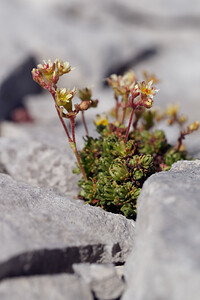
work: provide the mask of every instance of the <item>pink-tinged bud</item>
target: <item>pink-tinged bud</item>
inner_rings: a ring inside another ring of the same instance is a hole
[[[36,81],[38,77],[38,76],[42,75],[41,74],[38,69],[34,68],[33,67],[31,74],[32,72],[33,79]]]
[[[151,108],[153,103],[153,100],[151,98],[147,98],[143,101],[142,106],[143,106],[147,108]]]
[[[194,122],[188,126],[189,133],[190,132],[192,132],[198,130],[199,126],[199,122],[197,121],[195,122]]]
[[[34,68],[32,71],[33,80],[37,82],[38,84],[44,88],[46,88],[46,86],[44,78],[41,72],[40,71],[40,70]]]
[[[82,111],[87,110],[90,106],[91,108],[92,101],[84,101],[79,104],[79,109]]]

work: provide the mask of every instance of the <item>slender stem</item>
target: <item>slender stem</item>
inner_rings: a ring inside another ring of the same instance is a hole
[[[78,152],[76,146],[74,152],[78,163],[83,176],[85,181],[87,181],[88,180],[82,165],[80,160],[80,156]]]
[[[56,109],[60,120],[64,129],[70,143],[71,141],[72,143],[72,140],[69,134],[68,130],[64,121],[56,104],[55,105]]]
[[[122,123],[123,125],[125,120],[127,107],[125,107],[127,106],[123,107],[123,112],[121,125]]]
[[[72,135],[72,139],[75,144],[76,144],[75,133],[75,120],[73,116],[72,118],[70,118],[71,125]]]
[[[119,107],[118,97],[116,95],[115,98],[116,102],[115,113],[116,117],[116,121],[118,121]]]
[[[185,137],[185,132],[181,132],[179,137],[178,140],[178,144],[176,150],[179,151],[180,151],[180,150],[182,143],[182,142]]]
[[[87,177],[84,170],[82,165],[81,163],[80,156],[77,150],[75,135],[75,120],[73,116],[72,118],[70,118],[72,133],[72,137],[74,145],[74,147],[72,148],[74,152],[78,163],[83,176],[85,181],[87,181]]]
[[[60,120],[66,133],[70,144],[74,143],[73,144],[72,149],[74,152],[78,163],[83,176],[86,182],[87,180],[87,178],[85,172],[81,163],[80,156],[77,150],[75,136],[75,121],[74,117],[70,118],[72,133],[72,139],[70,136],[67,128],[61,115],[56,102],[56,95],[55,91],[51,88],[47,89],[49,90],[54,100],[56,109]]]
[[[55,103],[55,107],[58,114],[59,118],[61,122],[65,132],[68,138],[69,142],[72,142],[72,140],[69,134],[68,130],[64,121],[61,115],[56,102],[56,94],[54,90],[50,87],[49,89],[48,89],[51,94],[53,98]]]
[[[84,111],[82,111],[82,122],[83,122],[86,133],[86,136],[89,136],[89,134],[87,126],[85,119]]]
[[[127,128],[125,137],[124,142],[125,144],[127,141],[127,140],[129,132],[133,117],[135,109],[133,108],[132,107],[132,111],[130,116],[129,123]]]

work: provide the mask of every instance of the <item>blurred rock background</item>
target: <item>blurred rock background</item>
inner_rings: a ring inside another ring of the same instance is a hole
[[[168,102],[179,102],[183,110],[188,112],[192,118],[199,118],[200,72],[200,4],[199,0],[184,1],[178,0],[165,2],[157,0],[148,1],[112,0],[108,1],[76,0],[71,1],[61,0],[40,0],[1,0],[0,23],[2,29],[0,39],[1,48],[0,61],[0,82],[32,53],[39,63],[44,59],[60,57],[61,59],[70,61],[71,65],[77,69],[64,79],[66,84],[79,86],[94,85],[95,90],[102,89],[102,80],[108,74],[123,67],[133,68],[140,77],[143,68],[158,75],[161,81],[159,94],[157,98],[159,104],[164,105]],[[149,51],[149,55],[137,60],[137,56]],[[107,102],[105,95],[101,101]]]
[[[73,87],[93,86],[93,96],[100,99],[100,103],[96,113],[107,111],[113,106],[112,91],[104,86],[104,78],[111,73],[134,69],[140,80],[142,77],[142,71],[146,70],[150,73],[155,73],[160,80],[159,86],[160,90],[155,99],[155,105],[165,107],[169,103],[180,103],[181,112],[186,113],[191,121],[199,120],[200,80],[200,4],[199,0],[184,1],[178,0],[165,2],[157,0],[148,1],[114,0],[107,1],[77,0],[70,1],[60,0],[55,1],[51,0],[1,0],[0,21],[2,32],[0,38],[1,49],[0,58],[0,84],[4,81],[8,76],[30,56],[35,57],[37,64],[50,58],[53,60],[58,57],[71,63],[76,69],[68,75],[64,76],[60,86]],[[24,97],[34,119],[38,121],[54,124],[57,117],[48,95],[30,96]],[[87,114],[92,115],[96,112],[92,110]],[[199,133],[195,135],[199,138]]]

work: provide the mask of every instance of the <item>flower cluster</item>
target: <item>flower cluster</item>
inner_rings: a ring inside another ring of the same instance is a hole
[[[113,74],[108,78],[107,79],[108,84],[113,88],[114,94],[117,99],[118,96],[122,96],[122,99],[127,102],[129,94],[132,88],[133,88],[136,81],[136,76],[134,72],[132,71],[128,71],[122,76],[118,76],[115,74]]]
[[[155,90],[157,89],[153,86],[152,87],[153,81],[152,79],[151,81],[145,82],[146,81],[138,82],[136,83],[134,88],[131,92],[132,96],[132,100],[131,98],[132,102],[136,96],[140,95],[140,98],[137,104],[135,103],[133,104],[138,106],[143,106],[147,108],[151,108],[153,104],[153,98],[159,90]]]
[[[64,74],[68,73],[72,70],[73,70],[70,65],[69,62],[63,62],[59,60],[61,59],[57,59],[53,62],[50,60],[47,61],[49,62],[44,61],[44,63],[37,66],[37,70],[35,67],[32,71],[33,79],[44,88],[47,89],[49,89],[52,85],[52,84],[56,85],[59,79],[59,77],[63,75]]]

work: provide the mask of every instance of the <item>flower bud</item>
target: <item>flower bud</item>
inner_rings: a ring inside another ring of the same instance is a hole
[[[84,101],[79,104],[78,106],[81,112],[82,111],[87,110],[90,106],[91,108],[91,101],[87,100],[89,101]]]
[[[153,104],[153,100],[150,98],[145,98],[143,102],[142,101],[142,106],[146,107],[147,108],[151,108]]]
[[[190,132],[196,131],[199,127],[199,122],[197,121],[195,122],[194,122],[188,126],[189,133]]]
[[[33,68],[32,71],[33,80],[37,82],[38,84],[44,88],[46,88],[46,86],[44,78],[41,72],[42,71],[37,70],[39,69]]]
[[[86,87],[87,88],[80,89],[78,90],[78,94],[79,98],[83,101],[86,101],[91,100],[92,94],[92,93],[91,89]]]
[[[98,104],[99,101],[97,99],[95,100],[90,100],[92,101],[91,106],[91,107],[96,108]]]
[[[186,122],[187,120],[186,116],[182,115],[181,115],[179,119],[179,123],[182,124]]]

